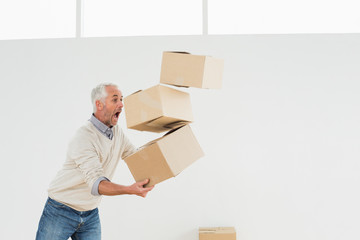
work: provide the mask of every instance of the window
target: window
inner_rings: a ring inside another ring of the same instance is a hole
[[[208,0],[209,18],[209,34],[246,34],[289,33],[345,33],[360,32],[360,14],[358,14],[360,7],[360,2],[357,0],[239,0]]]
[[[360,0],[205,0],[206,4],[204,10],[208,10],[204,28],[204,34],[265,34],[288,33],[360,33],[360,14],[357,13],[360,8]],[[137,0],[133,1],[117,0],[81,0],[82,10],[81,37],[131,36],[166,35],[199,35],[203,34],[203,0]],[[60,38],[69,38],[76,37],[76,6],[77,0],[5,0],[0,2],[0,40],[7,39]]]
[[[22,39],[45,38],[52,38],[75,37],[76,17],[76,0],[22,0],[0,1],[0,39]]]
[[[202,0],[137,0],[133,1],[117,0],[87,0],[83,2],[83,12],[84,16],[83,29],[83,37],[111,36],[129,36],[152,35],[191,35],[202,34]]]

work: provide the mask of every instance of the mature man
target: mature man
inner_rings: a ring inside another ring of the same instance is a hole
[[[69,145],[65,163],[52,182],[48,190],[49,197],[46,203],[40,220],[36,237],[37,240],[65,240],[69,238],[85,240],[97,240],[101,239],[101,227],[97,208],[100,203],[102,195],[111,195],[134,194],[145,198],[147,194],[153,187],[145,188],[144,186],[148,181],[148,179],[129,186],[125,186],[113,183],[110,180],[113,176],[119,160],[133,153],[136,149],[130,142],[121,129],[117,124],[123,105],[122,101],[123,97],[121,92],[115,84],[108,84],[100,84],[92,90],[91,96],[94,112],[89,121],[77,131]]]

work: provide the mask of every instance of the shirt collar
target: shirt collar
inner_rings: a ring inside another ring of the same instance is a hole
[[[107,126],[95,117],[94,114],[92,114],[90,119],[89,120],[98,130],[104,134],[105,133],[108,131],[110,131],[112,134],[112,129]]]

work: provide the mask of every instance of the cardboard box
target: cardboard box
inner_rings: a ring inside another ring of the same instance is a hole
[[[177,176],[182,171],[194,162],[204,155],[204,154],[191,129],[188,124],[177,129],[175,129],[166,134],[162,137],[152,141],[140,148],[140,150],[124,159],[128,166],[134,178],[137,182],[148,178],[150,180],[147,186],[152,186],[169,178]]]
[[[199,228],[199,240],[236,240],[236,232],[234,227],[212,227],[208,228]]]
[[[160,81],[161,83],[173,85],[178,86],[188,87],[207,88],[213,88],[217,89],[221,88],[224,63],[223,59],[219,59],[208,56],[193,55],[188,53],[170,52],[163,52],[162,61]]]
[[[169,131],[170,130],[189,123],[193,121],[193,117],[190,99],[190,95],[188,93],[174,89],[170,87],[159,85],[143,90],[138,91],[128,96],[124,99],[125,111],[127,126],[129,128],[142,131],[159,132]]]

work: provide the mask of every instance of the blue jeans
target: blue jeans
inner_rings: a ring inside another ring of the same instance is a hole
[[[36,240],[66,240],[71,237],[71,239],[76,240],[101,240],[101,228],[99,216],[97,208],[93,210],[87,211],[77,211],[69,207],[50,198],[48,198],[46,203],[39,223],[38,230],[36,236]]]

